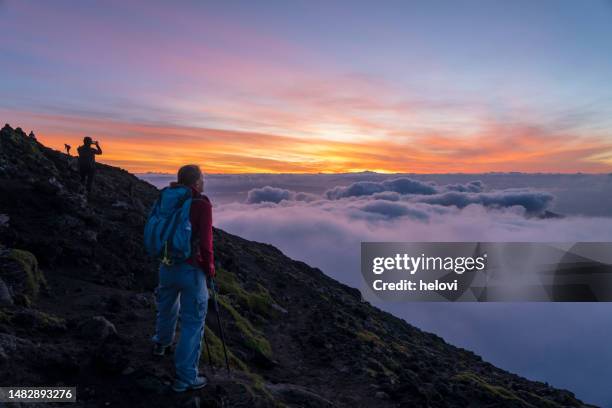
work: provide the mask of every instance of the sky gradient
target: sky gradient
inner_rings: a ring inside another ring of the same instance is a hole
[[[66,142],[76,147],[85,134],[100,140],[105,152],[100,161],[137,171],[174,171],[180,163],[195,162],[211,173],[267,172],[341,172],[364,171],[433,173],[503,171],[550,172],[612,172],[612,3],[608,1],[494,1],[364,2],[200,2],[112,1],[101,3],[0,0],[0,15],[5,35],[0,36],[0,120],[36,132],[44,143],[60,149]]]

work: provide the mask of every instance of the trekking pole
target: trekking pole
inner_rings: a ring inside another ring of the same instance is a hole
[[[215,310],[217,315],[217,319],[220,333],[222,342],[226,365],[228,378],[230,374],[229,362],[223,330],[220,317],[220,312],[217,300],[217,295],[214,280],[214,278],[211,278],[211,287],[213,294],[213,299]]]
[[[204,338],[205,346],[207,351],[209,363],[211,370],[214,375],[215,371],[211,355],[209,344],[207,338],[206,333],[204,334]]]

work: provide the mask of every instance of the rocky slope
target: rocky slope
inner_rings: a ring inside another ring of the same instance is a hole
[[[451,346],[435,335],[426,333],[361,301],[359,292],[335,281],[315,268],[289,258],[270,245],[249,241],[217,229],[214,233],[216,256],[222,266],[217,273],[222,317],[229,347],[232,373],[226,376],[215,315],[211,308],[206,323],[214,370],[204,349],[200,368],[212,380],[210,385],[201,391],[177,395],[167,389],[172,377],[172,357],[156,359],[149,355],[155,312],[153,290],[156,283],[156,265],[145,256],[141,243],[145,214],[157,195],[157,189],[123,170],[100,164],[93,195],[87,199],[73,167],[73,158],[45,147],[19,130],[5,126],[0,133],[0,385],[77,385],[78,406],[110,406],[313,407],[352,406],[375,407],[586,407],[568,391],[555,389],[544,383],[530,381],[492,366],[470,351]]]

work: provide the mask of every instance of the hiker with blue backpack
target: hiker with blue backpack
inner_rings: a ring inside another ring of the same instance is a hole
[[[161,190],[160,196],[154,205],[145,226],[145,246],[149,253],[160,258],[159,284],[156,290],[157,306],[157,316],[153,349],[153,355],[163,356],[173,342],[178,318],[180,315],[181,327],[181,334],[174,354],[176,378],[172,387],[174,391],[179,392],[202,388],[207,384],[207,379],[197,373],[209,297],[206,278],[212,279],[215,275],[213,248],[212,215],[212,206],[209,198],[202,194],[204,182],[202,173],[198,165],[185,165],[178,170],[178,180]]]

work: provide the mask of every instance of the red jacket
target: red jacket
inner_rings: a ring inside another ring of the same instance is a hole
[[[199,237],[199,246],[195,249],[196,253],[195,257],[190,258],[187,262],[202,269],[208,276],[213,277],[215,276],[213,245],[212,216],[212,205],[207,196],[199,193],[192,187],[192,195],[193,197],[190,212],[190,220],[192,227],[192,237]]]

